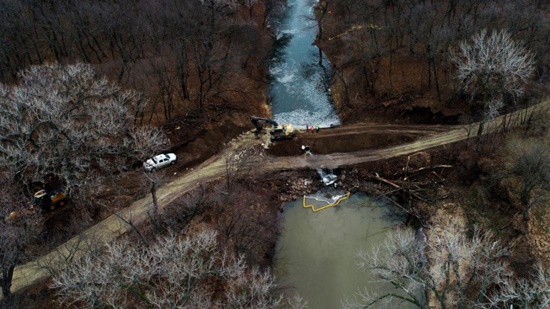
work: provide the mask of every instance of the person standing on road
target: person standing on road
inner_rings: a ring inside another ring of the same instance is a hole
[[[315,129],[317,133],[319,132],[320,128],[319,124],[317,124]]]

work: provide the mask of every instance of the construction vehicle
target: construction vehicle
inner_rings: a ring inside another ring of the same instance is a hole
[[[251,120],[254,125],[256,129],[255,134],[256,138],[259,138],[260,133],[263,128],[263,123],[268,123],[273,125],[273,129],[270,130],[270,136],[271,141],[275,141],[288,139],[292,139],[294,136],[294,132],[293,128],[291,124],[287,124],[279,126],[277,122],[271,119],[252,116]]]
[[[6,222],[17,224],[31,219],[32,220],[39,218],[46,220],[53,214],[46,214],[67,204],[68,200],[66,194],[62,188],[62,182],[60,178],[53,174],[49,174],[44,178],[44,182],[34,182],[29,185],[29,190],[37,190],[34,194],[34,198],[29,207],[20,209],[16,211],[12,211],[5,219]]]
[[[12,211],[5,219],[5,221],[14,224],[20,224],[22,219],[27,220],[30,218],[36,219],[38,214],[42,212],[43,216],[46,212],[52,211],[63,206],[67,204],[67,198],[65,193],[61,188],[57,188],[48,192],[44,189],[37,191],[34,195],[34,200],[31,205],[27,208],[16,211]],[[49,216],[50,215],[46,215],[45,219],[46,221]]]
[[[59,207],[64,206],[67,202],[67,198],[65,194],[61,188],[57,188],[48,192],[45,189],[37,191],[34,195],[34,207],[42,209],[44,211],[50,210],[54,210]]]

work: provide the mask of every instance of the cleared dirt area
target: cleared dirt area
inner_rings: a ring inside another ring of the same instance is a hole
[[[457,126],[401,125],[394,125],[370,123],[346,126],[342,126],[329,128],[323,128],[316,132],[307,131],[303,130],[296,132],[295,137],[292,141],[285,141],[277,142],[269,148],[268,153],[275,156],[295,156],[302,153],[301,146],[306,145],[311,147],[312,153],[319,154],[326,154],[342,152],[354,152],[367,149],[381,148],[401,144],[408,143],[422,137],[451,130]]]

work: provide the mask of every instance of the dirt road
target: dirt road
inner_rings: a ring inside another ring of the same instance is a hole
[[[262,140],[257,140],[251,132],[245,133],[230,143],[223,152],[211,158],[194,169],[181,174],[158,190],[159,205],[163,207],[199,185],[222,177],[226,174],[227,168],[233,168],[244,162],[253,165],[255,173],[269,173],[282,170],[316,168],[322,167],[331,168],[350,166],[365,162],[380,160],[413,153],[463,140],[478,134],[480,123],[464,126],[407,126],[368,124],[345,126],[329,129],[323,129],[318,133],[298,133],[295,140],[286,142],[274,147],[288,147],[284,150],[274,150],[284,155],[288,151],[298,155],[276,156],[263,151]],[[24,288],[48,278],[52,271],[62,268],[66,261],[81,256],[91,248],[96,248],[129,231],[131,227],[127,222],[138,224],[146,220],[152,203],[149,196],[133,203],[130,207],[126,208],[111,216],[68,241],[46,255],[32,262],[16,267],[12,284],[12,292],[16,293]],[[535,109],[546,107],[546,102],[526,110],[522,110],[496,119],[483,125],[482,135],[502,129],[504,125],[511,127],[524,123]],[[385,140],[387,147],[377,149],[375,139],[367,138],[363,149],[355,149],[360,137],[370,135]],[[300,154],[299,145],[305,142],[316,145],[311,149],[320,151],[312,156]],[[338,144],[338,151],[334,151],[334,144]],[[395,141],[389,136],[396,136]]]

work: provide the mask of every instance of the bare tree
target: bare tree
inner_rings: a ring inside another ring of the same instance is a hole
[[[380,66],[382,54],[383,52],[378,44],[377,33],[379,30],[374,26],[361,27],[360,30],[356,30],[352,32],[343,40],[349,50],[354,50],[353,55],[346,64],[354,68],[353,72],[352,79],[360,79],[365,85],[364,89],[366,97],[369,95],[374,96],[376,93],[376,86],[380,76]]]
[[[221,29],[228,26],[225,16],[233,12],[237,3],[232,0],[200,0],[201,5],[196,8],[199,11],[200,21],[189,25],[193,29],[191,33],[191,48],[195,71],[198,82],[196,100],[199,109],[203,111],[207,95],[222,81],[221,66],[222,68],[225,59],[229,52],[229,48],[225,47],[221,43],[223,36]]]
[[[510,144],[509,148],[511,155],[511,165],[510,172],[520,177],[518,189],[518,194],[523,207],[523,215],[525,220],[529,219],[529,212],[532,207],[541,203],[550,189],[550,155],[549,146],[545,143],[540,141],[524,140],[520,140],[514,139]]]
[[[146,182],[151,195],[152,205],[152,213],[149,213],[154,228],[158,231],[162,230],[161,222],[162,223],[159,211],[159,207],[157,195],[158,188],[164,184],[167,180],[167,176],[166,172],[154,170],[145,174]]]
[[[190,193],[178,198],[175,202],[170,204],[166,208],[165,206],[161,217],[163,225],[172,229],[182,230],[187,227],[190,222],[197,216],[205,212],[211,208],[213,204],[211,196],[207,191],[211,192],[213,190],[208,186],[206,187],[202,185]]]
[[[215,203],[216,222],[214,226],[222,242],[226,244],[228,249],[233,249],[234,255],[244,255],[249,263],[265,265],[266,256],[272,255],[272,245],[276,240],[278,234],[276,214],[272,211],[266,211],[263,206],[265,197],[259,198],[254,192],[257,188],[248,186],[241,181],[250,175],[252,167],[249,150],[245,150],[225,157],[225,183],[212,191],[221,193],[213,196]]]
[[[467,237],[466,233],[453,225],[447,230],[433,237],[427,242],[417,240],[414,232],[409,229],[399,229],[392,232],[383,246],[377,247],[370,252],[362,252],[358,254],[358,264],[361,268],[372,270],[375,276],[396,290],[383,294],[361,293],[355,298],[349,298],[344,301],[344,308],[373,308],[380,305],[384,308],[391,307],[396,308],[398,303],[408,303],[421,308],[504,308],[500,306],[490,307],[495,299],[502,296],[498,293],[498,285],[514,283],[510,282],[502,283],[506,280],[513,280],[507,265],[502,259],[508,251],[488,234],[484,234],[478,229],[474,230],[472,238]]]
[[[0,61],[1,65],[0,69],[2,80],[8,80],[15,79],[17,71],[29,64],[32,59],[31,52],[35,51],[38,61],[43,60],[43,53],[36,48],[33,48],[33,44],[28,41],[31,36],[33,20],[25,12],[25,5],[17,1],[6,1],[1,4],[0,15],[0,42],[2,43],[0,47]]]
[[[550,305],[550,273],[539,264],[534,267],[534,270],[527,278],[518,280],[501,280],[502,284],[497,294],[490,297],[491,301],[490,306],[494,308],[501,308],[538,309],[548,308]]]
[[[137,92],[121,90],[116,84],[111,83],[104,78],[97,78],[91,65],[78,64],[64,66],[55,64],[40,66],[33,66],[20,73],[20,84],[13,86],[0,85],[0,157],[0,169],[4,170],[11,166],[15,166],[14,175],[23,185],[42,179],[48,173],[59,175],[66,188],[66,192],[74,196],[89,197],[98,185],[102,177],[109,177],[156,152],[167,145],[168,140],[161,130],[137,125],[139,112],[146,103]]]
[[[240,4],[248,8],[249,14],[249,19],[250,21],[253,17],[254,6],[257,1],[258,0],[246,0],[242,1],[239,2],[243,2]]]
[[[505,31],[494,31],[489,34],[487,30],[483,30],[468,41],[462,41],[456,49],[451,49],[449,53],[450,60],[457,68],[457,78],[461,83],[461,90],[470,95],[471,101],[475,103],[479,102],[483,105],[489,102],[500,101],[507,103],[523,95],[524,87],[534,71],[534,63],[532,54],[519,43],[513,40],[509,33]]]
[[[327,14],[331,12],[329,8],[330,4],[330,0],[323,0],[318,2],[314,6],[315,11],[315,15],[310,18],[316,21],[317,29],[317,34],[316,41],[322,41],[324,38],[324,33],[326,21]],[[319,65],[322,65],[323,61],[322,49],[318,46],[318,55],[319,59],[318,61]]]
[[[25,258],[25,246],[37,236],[40,230],[41,224],[41,218],[35,213],[29,209],[25,203],[29,201],[18,191],[16,186],[8,173],[2,173],[0,180],[0,283],[0,287],[2,291],[2,295],[8,300],[11,296],[11,285],[15,266]]]
[[[271,211],[267,211],[262,200],[256,197],[241,184],[236,183],[232,186],[232,190],[226,195],[218,195],[219,200],[215,209],[217,219],[214,227],[217,231],[222,242],[237,255],[244,255],[249,263],[254,264],[264,265],[268,264],[269,257],[273,255],[273,245],[276,241],[278,235],[277,220],[277,214]]]
[[[156,243],[147,248],[140,248],[127,242],[121,241],[108,245],[105,253],[97,256],[88,256],[77,262],[68,266],[63,272],[53,278],[52,286],[56,288],[62,304],[70,304],[76,302],[82,302],[86,308],[104,307],[109,308],[136,308],[145,306],[155,308],[274,308],[280,304],[281,300],[272,294],[275,286],[273,277],[268,273],[247,266],[242,257],[236,257],[226,253],[216,240],[216,232],[205,230],[192,236],[183,238],[173,235],[158,238]]]

